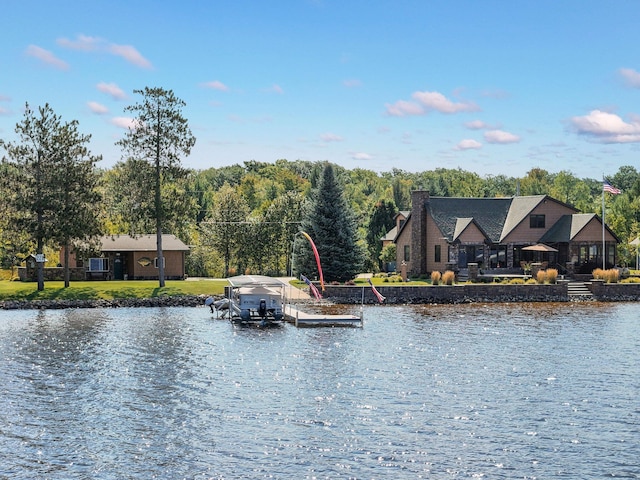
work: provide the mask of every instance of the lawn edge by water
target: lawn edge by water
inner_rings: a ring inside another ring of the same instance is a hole
[[[54,300],[77,301],[135,299],[145,299],[161,297],[171,297],[213,295],[222,295],[227,281],[222,280],[192,281],[166,281],[165,287],[159,288],[157,280],[107,281],[109,282],[87,281],[71,282],[69,288],[64,288],[63,281],[46,281],[44,291],[38,291],[36,282],[0,281],[0,301],[49,301]]]

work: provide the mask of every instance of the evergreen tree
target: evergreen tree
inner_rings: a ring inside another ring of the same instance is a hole
[[[166,218],[173,210],[163,199],[163,186],[171,186],[173,179],[186,177],[186,171],[180,167],[180,159],[182,155],[188,156],[195,143],[195,138],[190,131],[187,120],[182,116],[181,110],[185,103],[174,95],[173,91],[160,88],[144,88],[133,92],[143,96],[142,102],[128,107],[124,111],[135,113],[134,126],[130,128],[124,138],[117,142],[123,149],[123,157],[149,162],[153,169],[153,181],[147,189],[153,192],[153,208],[157,241],[158,274],[160,288],[165,286],[162,236]]]
[[[342,282],[353,279],[356,275],[362,271],[364,255],[357,241],[357,224],[351,207],[346,200],[343,186],[335,175],[332,164],[326,164],[319,176],[317,182],[317,187],[311,192],[309,200],[304,208],[301,230],[305,232],[313,239],[318,251],[325,281],[337,281]],[[304,237],[297,234],[295,243],[294,272],[317,278],[319,274],[311,247]]]
[[[86,146],[91,136],[79,134],[77,121],[63,123],[48,104],[34,112],[27,103],[22,123],[16,124],[16,132],[20,138],[19,143],[1,142],[9,157],[3,159],[2,191],[7,205],[9,228],[26,233],[36,245],[36,255],[43,256],[46,242],[55,241],[68,245],[72,239],[78,240],[95,235],[99,232],[95,208],[99,203],[99,198],[95,192],[96,182],[94,167],[99,158],[91,155]],[[39,292],[44,289],[44,262],[38,262],[37,279]],[[65,279],[68,286],[68,271]]]
[[[99,218],[99,207],[101,196],[98,191],[99,174],[96,169],[96,163],[102,158],[91,155],[86,145],[90,141],[90,136],[80,134],[77,130],[77,121],[64,125],[60,133],[61,143],[67,146],[61,154],[56,172],[58,178],[59,192],[57,215],[57,231],[56,239],[64,248],[64,287],[69,287],[70,278],[69,265],[69,254],[73,247],[79,251],[81,246],[88,244],[96,244],[102,230]]]
[[[366,238],[370,264],[381,268],[380,254],[382,249],[382,244],[381,240],[395,225],[394,219],[397,212],[395,205],[391,202],[382,200],[376,203],[368,224]]]

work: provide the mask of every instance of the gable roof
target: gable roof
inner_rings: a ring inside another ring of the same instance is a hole
[[[380,239],[383,241],[394,241],[396,237],[397,233],[397,227],[395,226]]]
[[[133,237],[129,235],[121,235],[105,236],[101,237],[101,251],[106,252],[115,251],[113,252],[138,251],[157,251],[156,234],[152,235],[141,235]],[[162,234],[163,251],[190,251],[189,247],[174,235],[170,234]]]
[[[567,243],[571,241],[590,223],[595,220],[601,225],[601,220],[595,213],[580,214],[564,215],[540,238],[540,242],[545,243]],[[619,242],[620,240],[615,233],[606,226],[607,231]]]
[[[482,228],[475,220],[474,218],[458,218],[456,222],[456,226],[452,240],[455,241],[467,230],[470,225],[474,225],[482,234],[485,238],[489,238],[485,231]]]
[[[452,242],[456,237],[456,228],[459,219],[472,219],[481,231],[493,242],[499,242],[512,200],[511,198],[468,198],[446,197],[430,197],[427,208],[443,234]],[[468,221],[464,227],[468,226]]]
[[[511,202],[506,220],[505,220],[502,232],[501,231],[500,241],[506,237],[511,232],[548,196],[544,195],[536,195],[534,196],[520,196],[511,198]]]

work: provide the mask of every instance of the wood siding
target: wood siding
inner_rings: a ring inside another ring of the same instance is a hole
[[[519,225],[514,228],[501,242],[502,245],[511,244],[528,244],[537,243],[542,236],[564,215],[570,215],[576,213],[573,209],[557,202],[549,198],[547,198],[530,212]],[[545,215],[545,228],[530,228],[530,215],[536,215]]]
[[[574,237],[573,242],[587,242],[591,243],[598,242],[602,243],[602,223],[598,221],[594,218]],[[605,229],[605,238],[606,242],[613,242],[617,243],[615,239],[607,229]]]
[[[427,219],[426,223],[427,227],[426,241],[426,245],[424,245],[427,262],[426,265],[427,273],[434,271],[439,271],[441,272],[446,270],[446,264],[448,261],[448,243],[446,239],[443,239],[444,235],[436,224],[431,215],[427,213]],[[435,259],[435,245],[441,245],[441,261],[436,263]]]

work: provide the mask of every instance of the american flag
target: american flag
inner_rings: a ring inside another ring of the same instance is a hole
[[[603,191],[611,193],[615,195],[620,194],[623,192],[621,190],[613,186],[610,182],[605,179],[603,182]]]
[[[301,279],[309,286],[310,290],[316,299],[319,300],[323,297],[322,296],[315,285],[305,276],[301,274]]]
[[[383,303],[385,299],[385,297],[379,293],[373,284],[370,278],[368,281],[371,287],[373,292],[377,299],[378,299],[379,303]]]

